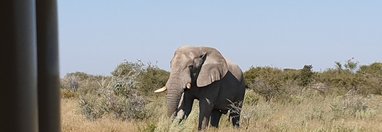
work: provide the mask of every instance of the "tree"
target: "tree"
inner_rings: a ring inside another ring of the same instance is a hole
[[[313,80],[313,76],[314,74],[312,70],[312,65],[304,65],[303,69],[300,72],[299,81],[298,85],[303,86],[308,86]]]
[[[354,62],[354,58],[352,58],[348,60],[347,61],[344,65],[345,68],[351,72],[354,73],[357,67],[359,62],[355,61]]]

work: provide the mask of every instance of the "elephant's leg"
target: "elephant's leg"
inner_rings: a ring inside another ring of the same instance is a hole
[[[222,114],[219,110],[215,109],[213,110],[212,110],[210,122],[212,127],[214,127],[218,128],[219,122]]]
[[[232,123],[233,126],[236,127],[240,127],[240,114],[236,112],[231,112],[229,115],[231,119]]]
[[[187,118],[191,112],[194,100],[194,97],[189,94],[184,94],[184,100],[183,109],[185,113],[184,118]]]
[[[231,106],[231,108],[229,116],[232,122],[232,125],[237,128],[239,127],[240,121],[240,115],[242,108],[242,102],[240,101],[241,102],[236,102],[232,104],[234,106]]]
[[[199,111],[200,109],[199,116],[199,120],[198,129],[200,130],[205,129],[208,125],[212,110],[213,106],[213,104],[207,99],[202,99],[204,100],[199,100]]]

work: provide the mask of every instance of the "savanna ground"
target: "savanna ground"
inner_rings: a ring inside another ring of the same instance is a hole
[[[281,69],[269,67],[254,67],[245,72],[245,78],[248,86],[241,115],[241,125],[240,129],[234,129],[228,121],[228,115],[222,116],[219,129],[210,128],[206,131],[309,131],[382,131],[382,63],[376,63],[360,66],[353,60],[349,60],[343,63],[336,62],[335,67],[321,72],[313,72],[311,65],[306,65],[301,69]],[[166,115],[165,93],[155,94],[152,91],[163,86],[168,78],[169,73],[151,64],[146,65],[141,62],[126,62],[121,64],[112,72],[112,76],[95,76],[80,72],[67,74],[62,80],[61,91],[61,108],[62,128],[64,132],[76,131],[85,132],[151,131],[197,131],[198,105],[197,101],[189,118],[178,125],[171,122]]]

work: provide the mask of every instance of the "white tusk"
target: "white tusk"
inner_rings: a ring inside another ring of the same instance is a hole
[[[186,88],[189,89],[191,88],[191,84],[189,83],[187,83]]]
[[[163,87],[158,89],[153,92],[158,93],[159,93],[167,90],[166,86]]]
[[[184,96],[184,92],[183,92],[180,99],[178,106],[178,110],[180,108],[183,103]]]

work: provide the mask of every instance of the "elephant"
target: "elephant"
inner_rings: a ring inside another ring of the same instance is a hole
[[[155,91],[156,93],[160,92],[167,91],[167,115],[173,119],[179,119],[179,122],[187,118],[191,111],[195,99],[199,100],[199,118],[198,131],[206,128],[210,125],[217,128],[222,114],[227,114],[229,111],[229,117],[234,127],[239,127],[240,115],[245,92],[245,85],[242,71],[239,66],[225,59],[217,49],[209,47],[200,47],[182,46],[176,50],[170,64],[170,75],[165,86]]]

